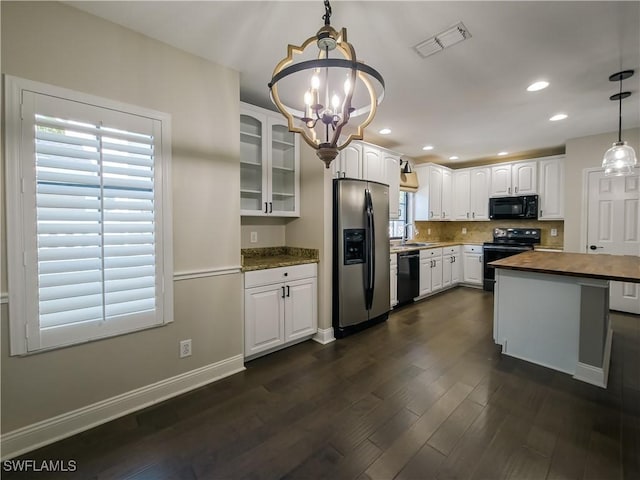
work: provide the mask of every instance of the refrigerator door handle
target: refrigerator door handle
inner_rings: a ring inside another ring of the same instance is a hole
[[[375,229],[372,200],[370,191],[367,189],[365,192],[365,204],[367,220],[368,239],[367,246],[367,251],[366,255],[367,259],[366,272],[367,270],[365,291],[366,305],[366,309],[371,310],[373,303],[374,281],[375,277]]]

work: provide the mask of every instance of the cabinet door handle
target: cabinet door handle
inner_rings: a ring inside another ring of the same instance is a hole
[[[272,213],[273,211],[273,203],[271,202],[269,202],[269,213]]]
[[[511,187],[508,187],[508,194],[511,194]]]
[[[466,212],[466,218],[469,218],[469,212]]]
[[[266,202],[264,202],[264,212],[265,214],[268,213],[268,203]]]
[[[285,288],[284,286],[280,287],[282,288],[282,293],[281,298],[285,298]]]
[[[543,210],[540,210],[540,217],[544,216],[543,215]]]
[[[472,213],[472,218],[475,218],[475,212]]]
[[[433,211],[430,211],[430,218],[433,218],[434,214],[433,215]]]
[[[287,291],[286,296],[289,297],[290,297],[290,287],[288,284],[286,287]]]
[[[442,211],[442,218],[445,218],[446,216],[446,212],[444,211]]]
[[[515,189],[515,193],[518,193],[518,188],[516,185]]]
[[[482,256],[477,257],[479,258],[479,262],[482,263],[482,260],[483,262]]]

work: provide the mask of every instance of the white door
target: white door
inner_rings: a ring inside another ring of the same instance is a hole
[[[431,291],[434,292],[441,290],[443,287],[443,270],[442,257],[436,257],[432,259],[431,285],[432,285]]]
[[[314,334],[317,330],[317,289],[316,278],[308,278],[289,282],[285,286],[285,341],[289,341],[309,335]]]
[[[531,162],[525,162],[513,164],[512,169],[512,180],[513,186],[512,193],[518,195],[528,195],[537,193],[537,164],[536,160]]]
[[[470,200],[471,218],[475,220],[489,220],[489,191],[491,182],[490,181],[490,169],[487,167],[477,167],[471,169],[470,188]]]
[[[441,219],[442,205],[442,192],[443,176],[442,169],[438,167],[429,167],[429,220],[437,220]]]
[[[444,255],[442,258],[442,288],[446,288],[450,286],[452,282],[453,255]]]
[[[592,171],[588,175],[587,249],[587,253],[625,255],[640,256],[640,175],[615,177],[605,177],[603,171]],[[634,283],[610,282],[610,309],[633,313],[640,314],[640,284]]]
[[[447,168],[442,168],[442,185],[441,200],[442,198],[441,207],[441,216],[442,220],[451,220],[453,216],[453,198],[452,171]]]
[[[506,196],[512,194],[511,183],[511,164],[506,164],[504,165],[499,165],[491,167],[491,196]]]
[[[380,150],[370,145],[364,145],[363,150],[363,165],[364,179],[385,184],[387,183],[387,175],[386,166],[383,160]]]
[[[455,170],[453,173],[453,215],[455,220],[466,220],[470,219],[470,208],[471,182],[470,170],[467,169],[463,170]]]
[[[245,357],[284,343],[284,305],[285,287],[280,284],[245,289]]]

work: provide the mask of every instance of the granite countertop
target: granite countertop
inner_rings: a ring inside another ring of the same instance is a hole
[[[318,263],[319,259],[319,251],[316,249],[310,249],[294,247],[267,247],[263,248],[241,249],[242,261],[242,272],[250,271],[312,263]]]
[[[640,257],[628,255],[616,255],[555,252],[530,251],[505,258],[489,263],[492,267],[524,271],[609,280],[640,283]]]
[[[407,251],[428,249],[435,248],[440,248],[449,246],[453,246],[464,245],[460,242],[449,241],[437,242],[417,242],[406,242],[409,243],[419,243],[422,245],[391,245],[390,249],[390,253],[406,252]]]

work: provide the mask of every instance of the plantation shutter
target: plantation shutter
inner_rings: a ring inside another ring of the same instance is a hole
[[[155,150],[158,143],[153,120],[73,101],[25,92],[32,100],[26,98],[25,104],[33,109],[32,116],[35,133],[34,156],[35,177],[34,182],[36,225],[33,266],[37,271],[37,322],[37,334],[27,340],[35,348],[43,348],[106,336],[163,323],[157,316],[162,275],[158,270],[158,255]]]

